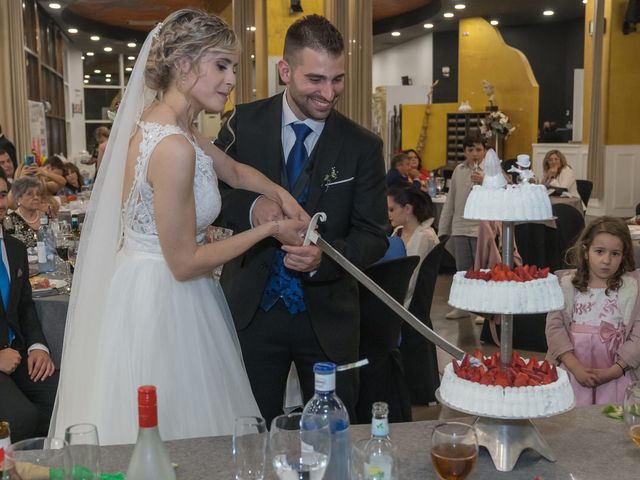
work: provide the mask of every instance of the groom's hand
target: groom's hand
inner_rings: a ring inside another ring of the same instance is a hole
[[[321,262],[322,252],[316,245],[300,246],[284,245],[281,248],[287,253],[284,258],[284,266],[292,270],[303,272],[313,272],[319,268]]]
[[[284,220],[284,215],[282,209],[279,204],[263,195],[263,196],[258,197],[253,206],[251,214],[251,222],[254,227],[269,222],[276,220]]]

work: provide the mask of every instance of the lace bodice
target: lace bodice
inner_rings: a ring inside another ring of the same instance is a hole
[[[139,149],[140,153],[137,159],[133,184],[128,197],[123,206],[123,212],[125,239],[133,232],[147,236],[155,237],[152,242],[159,246],[157,235],[156,219],[154,209],[154,194],[152,186],[147,182],[147,175],[149,160],[151,154],[160,141],[170,135],[184,135],[194,147],[196,154],[194,181],[194,194],[195,200],[197,240],[201,243],[208,225],[212,223],[220,212],[221,200],[212,159],[196,144],[189,137],[178,125],[168,125],[146,122],[138,122],[143,134]]]

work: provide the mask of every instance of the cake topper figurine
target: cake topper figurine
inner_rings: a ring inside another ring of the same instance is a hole
[[[517,167],[513,165],[508,171],[509,173],[513,172],[518,173],[520,179],[520,183],[530,183],[531,180],[535,175],[531,169],[531,163],[529,155],[523,154],[518,154],[516,162]]]
[[[484,172],[483,187],[494,188],[504,188],[507,184],[507,180],[502,172],[501,162],[496,153],[493,149],[489,148],[484,159]]]

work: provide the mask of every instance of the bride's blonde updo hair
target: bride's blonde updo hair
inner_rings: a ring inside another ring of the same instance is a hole
[[[145,82],[148,87],[160,91],[165,91],[169,86],[176,75],[176,62],[185,57],[190,60],[191,68],[197,71],[199,63],[203,55],[212,51],[228,53],[234,53],[240,50],[239,40],[226,22],[214,14],[197,9],[186,8],[174,12],[164,20],[151,48],[145,70]]]

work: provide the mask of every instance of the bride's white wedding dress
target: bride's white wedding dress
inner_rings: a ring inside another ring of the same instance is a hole
[[[55,422],[57,433],[73,422],[89,422],[97,425],[101,444],[134,443],[138,430],[137,387],[146,384],[157,385],[159,426],[161,435],[164,440],[193,437],[232,434],[234,417],[259,414],[243,365],[231,315],[219,283],[210,274],[180,283],[174,278],[162,254],[157,232],[152,189],[146,179],[150,155],[161,140],[170,135],[183,135],[193,144],[196,154],[194,188],[198,244],[204,240],[206,228],[219,214],[221,201],[212,160],[178,126],[139,122],[143,134],[132,189],[123,208],[124,242],[117,255],[115,269],[106,298],[95,363],[95,375],[87,380],[86,391],[74,395],[85,395],[90,405],[83,405],[83,419],[65,408],[65,392],[60,392]]]

